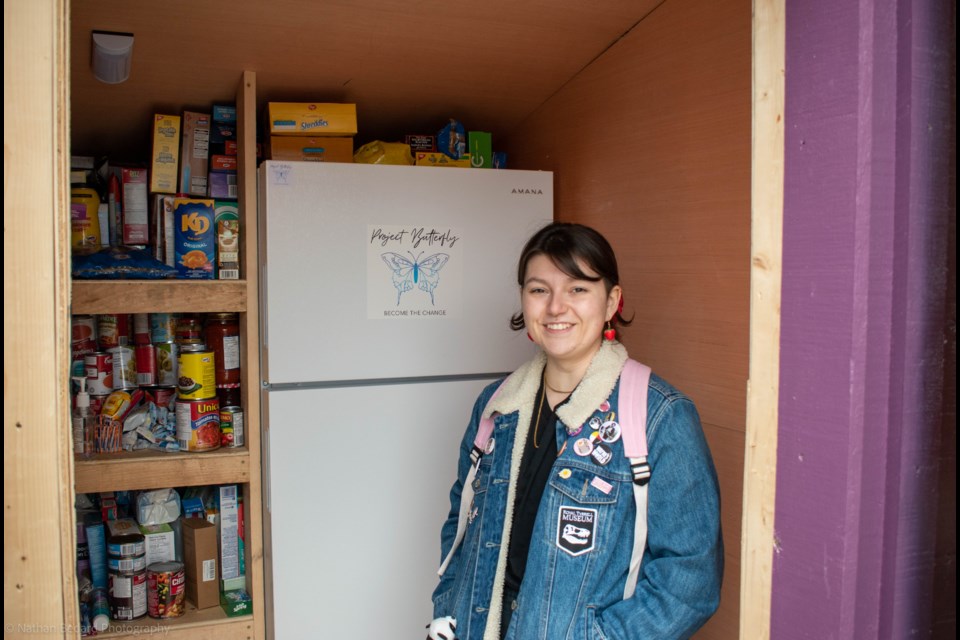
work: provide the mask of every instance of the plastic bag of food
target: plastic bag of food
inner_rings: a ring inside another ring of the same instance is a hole
[[[444,128],[440,130],[437,136],[437,150],[454,159],[458,160],[467,156],[467,140],[465,130],[461,123],[454,119],[450,119],[448,124]]]
[[[152,257],[148,250],[113,247],[90,255],[73,255],[72,272],[74,278],[81,279],[159,279],[176,277],[176,269]]]
[[[410,166],[415,164],[409,144],[403,143],[391,143],[380,141],[374,141],[364,145],[358,149],[354,155],[354,163],[368,164],[405,165]]]
[[[179,494],[173,489],[158,489],[160,490],[144,491],[137,495],[137,520],[142,525],[155,525],[171,523],[178,519],[181,513],[181,500]]]

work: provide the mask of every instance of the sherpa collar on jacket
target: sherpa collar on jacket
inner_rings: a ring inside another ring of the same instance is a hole
[[[626,349],[618,342],[604,341],[591,362],[582,380],[572,394],[568,402],[561,405],[557,412],[558,416],[567,427],[575,429],[584,423],[609,396],[617,382],[627,357]],[[520,367],[503,382],[498,395],[489,402],[484,412],[484,417],[489,417],[495,413],[506,414],[520,410],[524,405],[531,406],[540,385],[542,373],[546,362],[546,356],[541,350],[534,358]]]

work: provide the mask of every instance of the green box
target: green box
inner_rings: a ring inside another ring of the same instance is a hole
[[[472,131],[468,133],[468,149],[471,161],[471,167],[476,168],[492,168],[493,164],[492,143],[492,135],[488,132],[474,132]]]
[[[252,598],[243,590],[221,592],[220,597],[221,607],[228,617],[233,617],[252,614]]]

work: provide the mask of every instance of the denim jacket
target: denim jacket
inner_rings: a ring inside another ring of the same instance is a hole
[[[667,639],[690,637],[718,607],[723,564],[718,485],[714,467],[693,402],[654,374],[648,388],[647,440],[652,471],[648,492],[647,543],[634,596],[623,599],[634,534],[635,512],[631,470],[620,439],[608,444],[613,455],[598,459],[574,452],[575,441],[590,436],[590,419],[615,420],[619,401],[619,376],[627,354],[621,344],[604,342],[570,400],[558,409],[557,440],[560,450],[537,512],[525,573],[506,640]],[[545,360],[542,353],[509,376],[499,393],[490,401],[500,382],[487,386],[478,399],[460,449],[458,477],[450,493],[451,509],[441,532],[441,558],[445,558],[455,539],[463,483],[470,467],[470,454],[481,417],[494,415],[494,429],[476,475],[466,531],[433,595],[434,617],[454,616],[459,640],[498,640],[508,544],[511,531],[516,479]]]

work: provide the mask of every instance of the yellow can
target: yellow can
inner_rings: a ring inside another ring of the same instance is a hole
[[[90,254],[100,250],[101,244],[99,213],[100,197],[94,189],[86,187],[74,187],[71,191],[71,245],[75,254]]]
[[[178,397],[181,399],[198,400],[214,398],[216,394],[216,376],[214,352],[202,344],[189,344],[182,345],[178,360]]]

